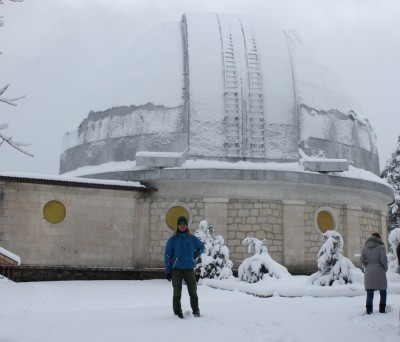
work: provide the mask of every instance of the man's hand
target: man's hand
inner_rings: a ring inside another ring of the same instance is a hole
[[[169,281],[171,281],[172,275],[171,273],[166,273],[166,279]]]

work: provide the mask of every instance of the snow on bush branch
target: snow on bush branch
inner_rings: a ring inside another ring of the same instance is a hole
[[[359,282],[359,283],[363,283],[363,275],[362,271],[354,266],[352,262],[341,254],[344,243],[341,235],[335,231],[328,231],[323,234],[323,239],[325,242],[320,249],[318,256],[318,271],[310,276],[308,283],[313,285],[326,286]]]
[[[287,269],[272,259],[269,255],[265,239],[261,240],[253,237],[247,237],[243,240],[242,244],[247,246],[248,253],[254,253],[253,257],[246,258],[239,267],[238,274],[240,280],[250,283],[254,283],[266,278],[265,275],[278,279],[286,278],[291,276]]]
[[[5,142],[9,144],[10,146],[27,155],[33,157],[33,154],[32,154],[23,147],[30,146],[30,144],[28,144],[16,141],[10,136],[4,134],[1,130],[8,128],[8,124],[6,123],[2,123],[4,124],[0,124],[0,146]]]
[[[396,149],[392,154],[390,159],[387,162],[384,169],[381,174],[381,178],[384,178],[392,188],[394,192],[395,197],[395,201],[389,207],[389,215],[388,219],[389,227],[389,231],[390,231],[396,228],[400,228],[400,135],[398,138]]]
[[[3,20],[1,20],[2,16],[0,18],[0,26],[4,26],[4,24],[5,24]],[[22,2],[25,0],[10,0],[8,1],[17,2]],[[4,4],[4,1],[2,0],[0,0],[0,4]]]
[[[388,267],[390,271],[396,273],[400,273],[398,256],[397,255],[396,250],[398,246],[400,243],[400,228],[395,228],[389,233],[388,240],[390,246],[388,256],[388,263],[389,263]]]
[[[16,100],[17,101],[25,97],[25,96],[18,97],[14,98],[7,98],[3,97],[4,93],[5,93],[9,86],[10,85],[7,85],[0,89],[0,102],[4,102],[5,103],[13,106],[17,106]]]
[[[205,244],[205,252],[198,258],[196,268],[195,267],[196,278],[207,278],[214,279],[212,278],[225,279],[231,277],[233,264],[231,260],[229,260],[229,249],[224,245],[224,241],[223,237],[219,235],[217,236],[214,235],[214,229],[205,219],[199,223],[199,229],[193,234]]]

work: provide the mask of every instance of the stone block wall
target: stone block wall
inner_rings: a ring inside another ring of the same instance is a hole
[[[202,199],[193,199],[175,198],[167,199],[163,198],[161,199],[155,198],[151,200],[150,209],[149,228],[150,226],[149,243],[149,251],[148,249],[149,260],[148,267],[164,267],[164,252],[166,243],[169,237],[173,236],[173,231],[166,225],[165,216],[167,211],[172,205],[181,203],[187,205],[190,211],[192,220],[190,228],[193,234],[198,229],[198,225],[200,221],[204,220],[204,203]]]
[[[387,226],[387,212],[373,210],[359,206],[348,205],[344,206],[343,213],[344,246],[344,254],[357,266],[359,266],[359,256],[367,238],[374,232],[378,232],[381,236],[386,245],[387,239],[387,230],[385,229]]]
[[[341,234],[345,240],[345,234],[343,228],[343,206],[335,205],[327,203],[318,204],[314,203],[307,203],[304,208],[305,224],[305,236],[304,234],[305,242],[305,269],[309,272],[315,272],[317,268],[318,253],[324,242],[322,232],[319,231],[314,222],[315,215],[318,209],[322,207],[327,207],[331,208],[334,212],[337,220],[336,225],[337,223],[336,231]]]
[[[247,247],[242,245],[243,239],[248,236],[255,237],[261,240],[266,238],[269,253],[274,260],[281,263],[283,258],[282,209],[282,205],[276,201],[264,202],[260,200],[231,200],[228,204],[228,237],[226,245],[230,248],[230,259],[234,262],[234,266],[238,267],[243,260],[251,255],[247,253]]]
[[[295,273],[300,272],[312,273],[317,270],[318,253],[324,242],[321,232],[315,227],[314,218],[318,209],[322,207],[328,207],[335,213],[336,229],[342,236],[344,240],[344,249],[343,254],[354,262],[358,262],[357,254],[361,249],[366,238],[374,231],[381,231],[381,214],[361,207],[357,208],[328,203],[307,203],[303,201],[276,201],[205,198],[181,198],[167,199],[153,199],[150,204],[149,267],[163,267],[164,251],[166,242],[173,232],[165,223],[165,215],[168,208],[174,204],[184,204],[188,206],[192,219],[191,229],[194,233],[198,228],[199,221],[206,220],[213,225],[215,234],[223,236],[235,269],[246,258],[251,256],[247,251],[247,247],[242,244],[243,239],[249,236],[261,239],[266,239],[269,253],[274,260],[285,265],[289,264],[289,269]],[[296,260],[300,261],[296,267]]]
[[[150,267],[163,267],[164,253],[165,243],[174,232],[165,225],[165,215],[168,208],[174,204],[185,204],[189,207],[192,218],[192,223],[190,228],[193,233],[198,229],[198,224],[203,220],[207,220],[214,228],[215,235],[221,235],[224,237],[225,245],[228,246],[230,253],[230,258],[234,263],[234,267],[237,268],[243,260],[251,255],[247,253],[247,247],[242,245],[242,242],[245,237],[250,236],[260,239],[266,239],[269,252],[273,259],[282,263],[283,255],[282,214],[281,209],[281,205],[277,202],[266,203],[261,201],[239,200],[230,200],[228,204],[226,200],[210,199],[173,199],[154,199],[151,204],[149,247],[149,263]],[[220,221],[226,221],[225,227]]]
[[[363,213],[361,219],[361,231],[363,232],[362,237],[364,238],[364,242],[372,233],[377,232],[382,236],[382,232],[380,228],[381,219],[380,217],[380,213],[379,213],[375,211],[367,211],[363,210]]]
[[[165,223],[166,214],[171,205],[184,205],[190,213],[192,233],[196,231],[201,220],[207,220],[214,228],[215,234],[223,236],[235,269],[250,255],[242,244],[243,239],[248,236],[265,239],[271,258],[287,267],[292,274],[316,272],[318,252],[324,242],[314,222],[315,214],[320,207],[327,207],[335,213],[338,231],[344,239],[344,255],[357,265],[358,257],[366,239],[373,232],[379,232],[385,242],[387,238],[385,230],[387,213],[358,206],[295,200],[250,199],[197,197],[169,198],[153,196],[147,193],[109,189],[15,182],[0,183],[0,245],[21,257],[22,264],[29,265],[100,267],[123,267],[140,269],[164,267],[164,250],[166,242],[173,232]],[[43,218],[43,208],[46,203],[55,199],[64,204],[67,213],[65,219],[57,224],[50,223]]]

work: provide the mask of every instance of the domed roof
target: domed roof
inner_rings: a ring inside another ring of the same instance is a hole
[[[351,97],[345,92],[337,75],[323,65],[311,50],[306,48],[294,33],[284,31],[271,21],[261,18],[239,15],[204,13],[184,14],[181,22],[168,23],[142,37],[109,68],[102,71],[105,79],[96,81],[92,91],[93,109],[109,109],[99,112],[91,112],[76,132],[67,133],[64,138],[64,151],[61,157],[60,173],[64,173],[86,165],[97,165],[112,161],[136,160],[138,166],[178,166],[188,159],[203,159],[235,162],[239,160],[258,162],[296,162],[303,156],[331,159],[347,159],[350,164],[379,174],[379,164],[374,132]],[[103,89],[106,84],[111,85],[109,89]]]

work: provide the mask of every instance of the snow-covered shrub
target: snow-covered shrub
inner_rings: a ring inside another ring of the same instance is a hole
[[[323,238],[325,242],[318,253],[318,271],[310,276],[308,283],[313,285],[326,286],[331,286],[335,284],[343,284],[359,282],[363,282],[363,274],[361,270],[355,267],[351,261],[340,253],[344,252],[342,249],[344,244],[342,236],[337,231],[328,231],[323,234]]]
[[[222,236],[215,236],[213,227],[205,220],[202,220],[199,225],[199,229],[193,234],[205,244],[205,252],[198,258],[195,270],[197,279],[202,278],[212,278],[225,279],[231,277],[233,264],[231,260],[229,260],[229,250],[224,244],[224,240]]]
[[[388,255],[389,269],[392,272],[396,273],[400,273],[398,257],[397,256],[396,249],[400,242],[400,228],[394,228],[389,234],[388,238],[389,244],[390,246]]]
[[[240,280],[250,283],[254,283],[266,278],[265,275],[278,279],[280,279],[291,276],[287,269],[272,259],[268,253],[268,250],[266,244],[266,240],[261,240],[251,237],[247,237],[243,240],[242,244],[247,246],[248,253],[254,253],[253,257],[246,258],[239,267],[238,272],[238,276]]]
[[[395,194],[395,200],[389,207],[389,215],[388,219],[389,223],[389,231],[394,230],[392,229],[400,228],[400,196],[399,194]]]
[[[385,166],[381,174],[381,178],[384,178],[394,191],[395,199],[394,203],[389,207],[388,220],[388,228],[391,232],[393,229],[400,228],[400,137],[399,135],[396,150],[392,153],[391,158],[387,161]]]

